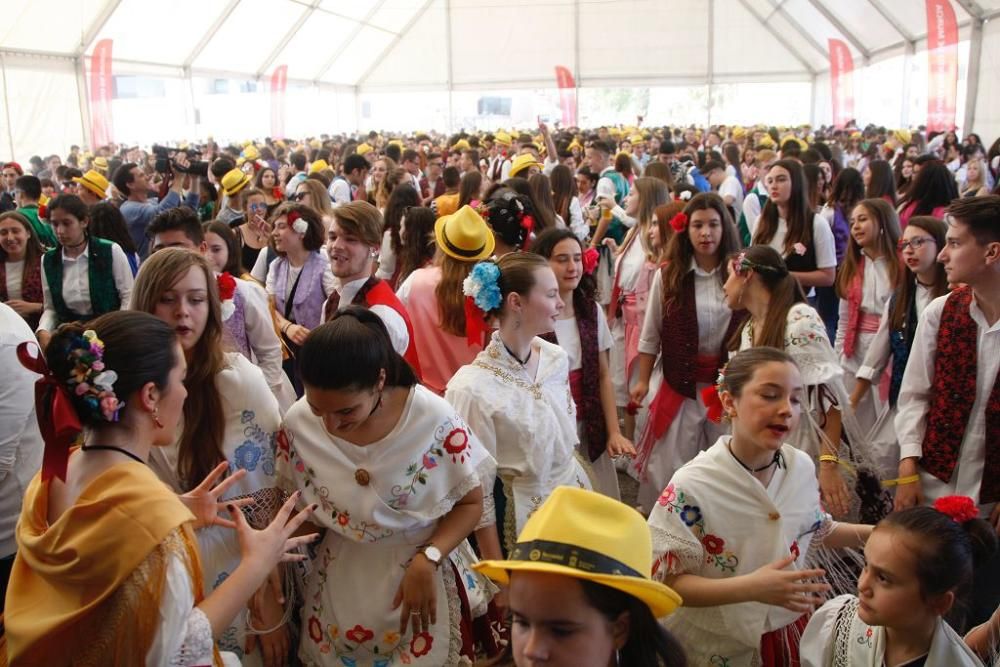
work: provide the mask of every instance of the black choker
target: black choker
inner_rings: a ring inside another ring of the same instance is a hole
[[[730,453],[737,462],[746,470],[751,473],[756,473],[764,471],[772,467],[782,468],[783,458],[780,450],[774,452],[774,456],[770,463],[757,468],[752,468],[744,463],[733,451],[732,452],[731,443],[728,447]]]
[[[84,240],[77,244],[71,245],[64,245],[63,248],[66,249],[75,249],[86,245],[89,240],[85,235]]]
[[[506,344],[501,338],[501,342],[508,354],[515,360],[523,367],[530,361],[532,353],[531,347],[529,345],[529,350],[527,355],[524,360],[520,359]]]
[[[115,446],[105,445],[82,445],[81,449],[85,451],[114,451],[123,454],[136,461],[145,465],[147,463],[140,458],[140,457],[129,451]]]

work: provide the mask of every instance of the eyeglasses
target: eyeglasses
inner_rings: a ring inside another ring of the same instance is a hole
[[[897,245],[899,251],[903,252],[909,247],[918,252],[926,243],[936,243],[935,238],[923,236],[925,237],[916,237],[908,241],[904,240],[900,240]]]
[[[299,192],[301,193],[296,193],[290,198],[294,201],[301,201],[306,198],[310,194],[306,192]]]

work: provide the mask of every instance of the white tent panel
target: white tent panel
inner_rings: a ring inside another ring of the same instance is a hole
[[[214,36],[193,63],[194,69],[217,70],[255,74],[295,23],[308,9],[301,4],[284,0],[241,0]]]
[[[153,10],[148,0],[122,0],[92,44],[87,45],[88,53],[92,51],[96,41],[107,38],[113,39],[112,59],[119,60],[156,63],[174,65],[182,63],[202,38],[204,26],[197,23],[196,17],[210,17],[204,23],[211,21],[223,10],[226,0],[179,0]]]
[[[360,21],[364,19],[380,4],[381,0],[323,0],[320,4],[320,8],[333,13],[349,18]]]
[[[314,12],[304,23],[275,59],[267,74],[279,65],[288,65],[288,78],[312,81],[322,74],[320,70],[337,52],[357,29],[357,22],[324,12]]]
[[[79,91],[74,63],[66,59],[7,56],[2,59],[4,80],[9,91],[17,91],[7,95],[9,124],[2,129],[13,138],[12,154],[25,161],[33,153],[51,153],[64,154],[71,144],[84,145],[84,135],[79,103]]]
[[[837,0],[837,2],[830,2],[824,3],[824,7],[849,29],[853,36],[872,51],[892,45],[903,39],[893,25],[876,10],[869,0]]]
[[[815,71],[821,71],[827,69],[829,64],[829,59],[826,44],[822,45],[821,51],[813,43],[801,36],[797,27],[781,14],[769,0],[747,0],[748,4],[752,7],[756,14],[762,18],[772,29],[783,36],[801,56],[809,62]]]
[[[364,26],[339,54],[327,72],[321,75],[321,80],[325,82],[354,86],[363,73],[373,64],[375,60],[395,39],[394,35],[386,31],[368,26]]]
[[[918,37],[925,37],[927,33],[927,25],[925,3],[912,0],[879,0],[882,4],[909,33]],[[952,0],[949,2],[955,11],[956,20],[960,24],[968,21],[970,15],[956,2]]]
[[[529,0],[517,0],[505,3],[502,15],[486,8],[498,6],[492,0],[451,0],[451,24],[453,81],[455,85],[503,85],[515,82],[555,83],[555,66],[564,66],[574,71],[574,38],[573,6],[571,0],[550,0],[540,3]],[[499,19],[483,26],[484,16],[493,14]],[[531,20],[512,20],[517,16],[530,16]]]
[[[856,45],[841,32],[807,0],[787,0],[780,5],[787,13],[790,18],[802,31],[799,38],[825,53],[829,52],[828,39],[840,39],[849,47],[857,65],[862,61],[861,54]]]
[[[42,46],[48,52],[71,53],[78,49],[86,31],[105,6],[108,0],[85,0],[69,3],[59,3],[57,11],[53,11],[53,3],[34,0],[4,0],[0,14],[3,18],[0,28],[0,46],[7,49],[22,49],[37,50]]]
[[[799,59],[798,55],[780,43],[743,5],[738,3],[725,7],[725,11],[718,11],[722,3],[716,2],[714,34],[714,46],[713,69],[716,73],[736,74],[741,73],[787,72],[798,71],[808,76],[809,72]]]
[[[421,8],[424,4],[424,0],[386,0],[371,17],[370,24],[398,34]]]
[[[984,142],[989,142],[1000,135],[1000,19],[988,21],[984,26],[978,89],[975,112],[975,122],[973,130],[979,133]]]
[[[580,36],[586,46],[581,51],[580,67],[585,84],[596,78],[604,82],[616,80],[627,85],[630,79],[706,79],[708,74],[707,40],[708,20],[704,0],[677,0],[669,3],[650,0],[623,0],[612,7],[605,3],[580,3]],[[617,19],[622,17],[643,17],[627,21],[627,31],[617,38]],[[631,48],[632,45],[644,45],[641,49]]]
[[[402,86],[447,87],[448,73],[445,38],[446,32],[446,17],[444,0],[433,0],[416,22],[400,36],[399,40],[374,66],[368,76],[357,82],[367,90],[384,87],[397,89]]]

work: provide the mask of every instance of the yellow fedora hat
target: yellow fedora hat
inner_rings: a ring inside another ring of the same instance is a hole
[[[96,170],[92,169],[80,177],[73,177],[72,180],[95,194],[103,199],[107,197],[107,192],[109,183],[105,176]]]
[[[536,166],[541,170],[544,166],[537,161],[533,155],[529,153],[525,153],[520,155],[519,155],[514,159],[509,173],[509,177],[513,177],[532,166]]]
[[[438,247],[446,254],[459,261],[476,261],[488,258],[492,255],[495,245],[494,235],[482,217],[471,206],[465,205],[455,213],[439,218],[435,224],[435,234]]]
[[[661,618],[671,613],[683,603],[680,596],[670,588],[650,578],[652,567],[652,545],[648,524],[636,510],[601,494],[573,487],[558,487],[528,520],[507,560],[501,561],[482,561],[472,567],[502,585],[509,582],[511,572],[526,571],[556,574],[595,582],[627,593],[647,604],[656,618]]]
[[[234,168],[225,174],[221,180],[221,185],[224,192],[227,196],[232,196],[241,191],[244,187],[250,183],[250,179],[248,175],[240,169]]]

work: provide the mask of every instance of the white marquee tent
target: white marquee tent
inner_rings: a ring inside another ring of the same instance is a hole
[[[855,62],[856,118],[889,126],[916,126],[927,118],[927,24],[923,0],[171,0],[5,0],[0,7],[0,155],[26,159],[31,153],[64,152],[70,144],[88,145],[91,112],[87,94],[90,56],[99,40],[112,39],[114,140],[137,143],[213,137],[229,141],[270,134],[269,78],[276,67],[287,65],[286,134],[292,136],[374,129],[405,130],[515,124],[558,112],[555,67],[564,66],[575,76],[581,123],[630,123],[639,112],[651,123],[830,123],[831,115],[828,38],[844,40]],[[1000,0],[951,0],[959,27],[958,127],[992,141],[1000,131]],[[499,99],[504,115],[488,118],[490,101]]]

